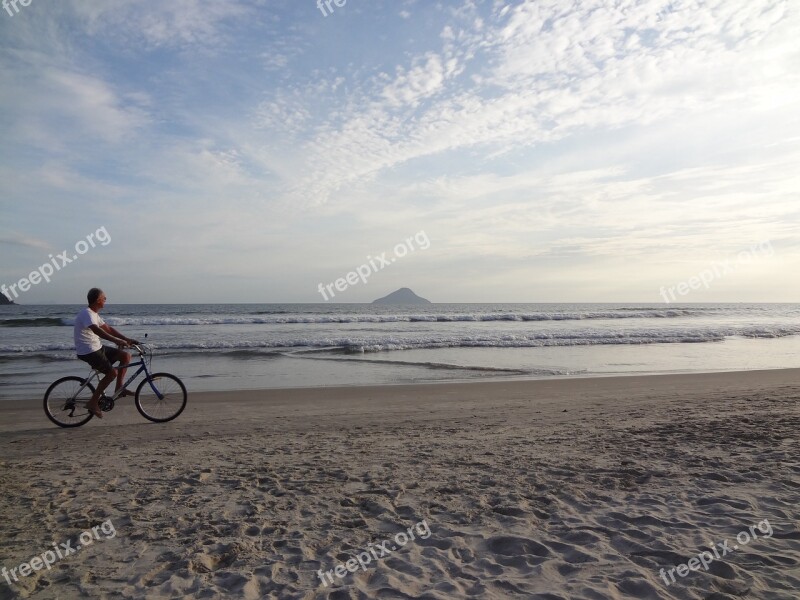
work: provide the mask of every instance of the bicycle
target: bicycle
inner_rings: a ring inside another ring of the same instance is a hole
[[[187,402],[187,391],[181,380],[173,375],[165,372],[151,373],[149,367],[152,360],[152,348],[145,344],[135,344],[131,346],[139,353],[139,361],[130,363],[127,368],[139,366],[138,370],[131,376],[119,390],[111,396],[103,394],[99,401],[100,410],[105,413],[114,409],[115,402],[134,380],[144,371],[146,377],[138,386],[135,393],[135,405],[141,416],[153,422],[162,423],[173,420],[183,412]],[[95,390],[93,379],[101,380],[102,372],[92,369],[88,377],[69,376],[61,378],[50,385],[45,394],[43,402],[46,415],[52,422],[61,427],[78,427],[90,421],[94,415],[88,410],[87,405]]]

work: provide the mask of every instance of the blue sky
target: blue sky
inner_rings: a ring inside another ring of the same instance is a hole
[[[81,303],[88,287],[99,284],[113,302],[322,302],[317,284],[330,283],[423,230],[430,242],[335,296],[336,301],[365,303],[404,285],[437,302],[661,302],[660,288],[675,286],[766,241],[774,251],[742,260],[710,284],[680,297],[682,301],[797,301],[800,297],[800,45],[800,6],[783,0],[499,1],[348,0],[324,15],[314,0],[36,0],[0,11],[0,252],[0,284],[12,284],[102,226],[111,238],[20,295],[19,303]]]

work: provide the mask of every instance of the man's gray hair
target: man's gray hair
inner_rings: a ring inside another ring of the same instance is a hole
[[[87,296],[88,304],[91,305],[95,303],[102,294],[104,292],[99,288],[92,288],[88,291]]]

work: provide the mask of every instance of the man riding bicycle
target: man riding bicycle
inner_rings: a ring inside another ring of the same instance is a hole
[[[101,379],[86,408],[96,417],[103,418],[98,402],[104,391],[113,380],[117,377],[116,392],[122,386],[126,370],[131,358],[130,354],[119,349],[140,343],[138,341],[127,337],[114,328],[106,324],[98,313],[104,308],[107,297],[100,288],[93,288],[87,293],[88,307],[81,310],[75,318],[74,331],[74,342],[78,358],[86,362],[92,367],[106,375]],[[101,338],[116,344],[119,348],[103,346]],[[132,392],[123,389],[121,396],[133,396]],[[115,369],[112,364],[119,361],[120,365],[119,369]]]

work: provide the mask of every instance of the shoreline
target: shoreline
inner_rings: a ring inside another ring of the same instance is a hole
[[[337,390],[336,397],[346,392],[357,395],[373,393],[378,390],[386,391],[418,388],[427,391],[449,386],[485,386],[542,387],[548,389],[554,386],[565,386],[564,393],[577,391],[588,382],[602,381],[612,386],[625,382],[638,384],[644,381],[671,383],[680,383],[685,379],[689,378],[702,385],[710,378],[720,384],[719,378],[727,379],[729,383],[746,386],[747,380],[767,385],[771,382],[778,382],[784,385],[795,383],[800,384],[800,367],[790,368],[687,372],[612,374],[576,374],[541,377],[488,377],[484,379],[469,379],[358,385],[342,384],[294,387],[233,388],[221,390],[206,390],[192,391],[187,384],[189,398],[201,401],[212,401],[217,396],[242,395],[248,398],[255,394],[276,395],[284,392],[290,395],[310,394],[316,396],[326,391]],[[0,400],[0,412],[16,403],[19,409],[32,402],[41,403],[42,397],[34,398],[16,398]],[[141,377],[133,383],[139,384]]]

